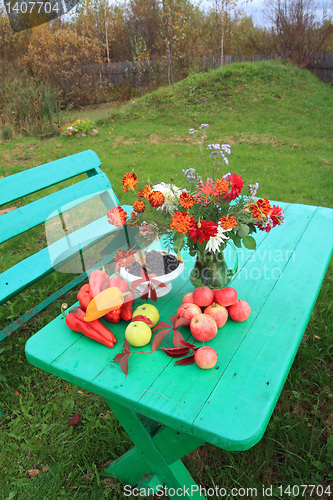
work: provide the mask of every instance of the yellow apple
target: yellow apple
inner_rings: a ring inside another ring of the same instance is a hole
[[[150,304],[143,304],[139,306],[138,306],[133,313],[132,316],[133,320],[136,316],[141,315],[145,316],[152,321],[153,325],[147,325],[153,328],[158,322],[160,317],[157,309],[154,305]]]
[[[142,321],[133,321],[129,323],[125,331],[125,337],[129,344],[135,347],[139,347],[147,345],[150,342],[152,334],[151,335],[151,330],[147,324]]]

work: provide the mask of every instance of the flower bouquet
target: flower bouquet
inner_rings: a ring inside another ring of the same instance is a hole
[[[163,236],[167,246],[175,252],[180,260],[180,249],[187,248],[191,256],[196,256],[196,263],[190,277],[194,286],[208,286],[213,289],[225,287],[237,269],[237,259],[234,270],[228,269],[223,252],[227,245],[240,248],[244,247],[251,250],[256,249],[256,242],[252,234],[258,230],[268,232],[273,228],[284,223],[284,214],[282,208],[272,204],[265,198],[256,198],[259,183],[244,185],[244,181],[239,174],[222,171],[229,167],[230,144],[208,144],[207,148],[212,162],[212,170],[208,176],[203,152],[205,136],[204,131],[209,124],[202,124],[198,130],[190,129],[189,134],[194,135],[200,132],[201,137],[199,143],[202,158],[205,170],[205,177],[200,176],[194,167],[183,170],[185,188],[172,183],[161,182],[154,184],[149,180],[139,187],[137,175],[133,172],[127,173],[123,179],[123,191],[133,195],[133,210],[128,220],[125,210],[120,207],[115,207],[108,211],[108,222],[117,225],[135,225],[139,227],[138,240],[148,242]],[[131,264],[136,257],[134,252],[130,250],[116,255],[117,264],[125,267]]]

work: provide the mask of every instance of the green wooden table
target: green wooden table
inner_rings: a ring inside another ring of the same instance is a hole
[[[112,350],[68,329],[61,315],[32,337],[26,344],[26,354],[29,361],[38,367],[103,397],[135,444],[133,448],[109,466],[105,473],[114,475],[125,483],[147,488],[164,485],[171,489],[168,496],[203,498],[193,487],[191,494],[186,488],[195,484],[180,458],[207,441],[225,450],[247,450],[262,438],[295,356],[307,325],[332,254],[333,210],[319,207],[278,203],[285,209],[286,223],[268,233],[258,232],[256,251],[239,250],[240,268],[231,285],[237,289],[239,296],[250,303],[253,312],[248,320],[238,324],[229,320],[209,344],[218,352],[218,365],[212,370],[200,370],[196,365],[174,366],[174,360],[160,350],[153,353],[131,356],[127,379],[112,359],[121,350],[124,339],[125,322],[114,325],[112,329],[118,339],[118,344]],[[187,279],[193,262],[189,257],[185,259],[185,271],[173,284],[172,292],[156,302],[162,320],[168,321],[180,305],[184,294],[194,289]],[[182,327],[185,337],[190,339],[189,330]]]

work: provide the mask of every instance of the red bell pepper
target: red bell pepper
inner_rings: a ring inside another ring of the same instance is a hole
[[[119,276],[117,274],[116,276],[112,276],[109,281],[109,287],[116,287],[122,292],[126,292],[128,288],[128,282]]]
[[[89,277],[89,283],[92,295],[93,298],[101,292],[108,288],[109,284],[109,277],[106,273],[105,271],[99,270],[93,270]]]
[[[104,318],[108,321],[112,323],[116,323],[120,322],[121,316],[121,309],[119,308],[111,311],[106,314],[105,314]]]
[[[133,308],[133,304],[135,297],[135,295],[132,291],[129,295],[125,296],[124,297],[124,302],[121,307],[120,312],[121,319],[125,320],[126,321],[130,321],[132,318]]]
[[[94,320],[90,322],[83,321],[86,314],[81,308],[77,307],[71,309],[67,315],[64,314],[64,305],[62,308],[62,312],[66,319],[66,323],[68,327],[72,330],[82,334],[103,344],[108,347],[113,348],[117,340],[111,331],[102,323],[98,320]]]
[[[77,295],[77,299],[79,300],[80,306],[81,309],[86,310],[90,301],[91,301],[93,297],[92,294],[91,289],[89,284],[84,284],[79,291]]]
[[[126,320],[124,321],[129,321],[132,319],[133,309],[132,305],[127,305],[127,303],[124,307],[123,305],[120,312],[121,319]]]

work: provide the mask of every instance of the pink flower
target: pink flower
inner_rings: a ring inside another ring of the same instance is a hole
[[[205,185],[202,180],[200,180],[199,185],[197,185],[197,189],[206,195],[217,196],[218,194],[218,192],[215,187],[214,184],[213,180],[211,178],[207,178]],[[199,186],[200,184],[201,186],[200,188]]]

